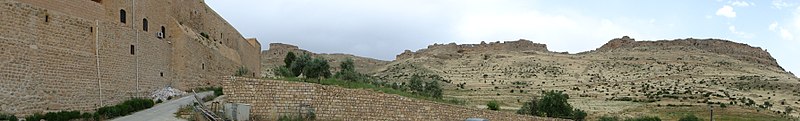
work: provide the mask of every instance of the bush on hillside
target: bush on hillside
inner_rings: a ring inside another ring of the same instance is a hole
[[[679,119],[679,121],[701,121],[699,118],[692,114],[685,116]]]
[[[281,66],[279,66],[274,68],[273,67],[272,71],[275,76],[286,77],[293,77],[294,75],[287,67]]]
[[[576,108],[576,109],[573,110],[572,119],[578,121],[584,121],[588,114],[584,111]]]
[[[550,117],[570,119],[577,120],[584,120],[587,114],[583,111],[579,109],[572,107],[567,101],[569,96],[560,91],[554,91],[542,91],[543,96],[539,99],[535,98],[529,102],[524,103],[522,107],[516,112],[519,114],[525,114],[529,115]]]
[[[660,121],[662,120],[658,117],[654,116],[642,116],[644,117],[640,117],[623,120],[626,121]]]
[[[597,120],[600,121],[620,121],[620,118],[615,116],[614,117],[610,116],[604,116],[602,117],[601,117]]]
[[[498,102],[495,100],[490,101],[487,105],[488,109],[492,110],[496,110],[495,111],[500,109]]]

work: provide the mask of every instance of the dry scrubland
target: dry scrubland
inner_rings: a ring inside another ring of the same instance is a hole
[[[653,112],[649,114],[662,116],[667,119],[678,117],[654,112],[686,108],[697,109],[696,116],[705,117],[709,112],[704,113],[698,109],[707,109],[709,104],[718,110],[748,112],[739,117],[757,117],[761,116],[775,118],[784,117],[787,109],[795,110],[788,114],[795,117],[800,116],[800,89],[800,79],[782,69],[768,53],[760,48],[725,40],[709,39],[687,39],[652,41],[636,41],[628,37],[614,39],[596,50],[574,54],[547,51],[546,45],[525,40],[474,44],[436,44],[415,52],[407,51],[397,56],[397,60],[386,62],[376,60],[372,63],[363,64],[356,60],[356,65],[362,65],[358,71],[372,74],[380,79],[400,83],[405,82],[413,75],[419,75],[441,81],[445,88],[445,97],[453,97],[465,100],[470,107],[484,108],[487,101],[498,100],[502,109],[508,111],[515,110],[543,90],[561,90],[570,95],[570,103],[577,107],[589,111],[590,119],[605,115],[634,116],[629,112]],[[282,60],[282,56],[262,56],[263,72],[269,72],[270,67],[282,64],[269,60]],[[286,51],[271,47],[268,52]],[[375,60],[352,56],[358,60]],[[277,63],[272,65],[266,65],[265,63]],[[294,47],[292,51],[301,50]],[[743,120],[747,118],[736,118]]]

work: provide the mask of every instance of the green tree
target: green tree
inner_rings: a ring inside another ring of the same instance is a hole
[[[536,116],[543,116],[537,111],[539,111],[538,108],[539,107],[538,105],[539,99],[535,97],[530,101],[526,102],[525,102],[521,108],[517,111],[517,114],[531,115]]]
[[[355,81],[365,81],[366,76],[359,73],[355,71],[353,59],[348,58],[341,62],[340,67],[340,71],[335,74],[334,77],[344,80]]]
[[[272,70],[274,75],[284,77],[291,77],[295,74],[291,74],[293,73],[286,67],[282,66],[278,66],[278,67],[273,68],[273,70]]]
[[[543,96],[539,102],[538,107],[539,111],[543,113],[548,117],[566,118],[570,118],[572,115],[573,108],[572,107],[566,100],[570,97],[569,96],[560,91],[556,91],[553,90],[549,91],[543,91]]]
[[[286,68],[290,68],[294,60],[296,59],[296,55],[292,52],[288,52],[284,59],[285,66]]]
[[[296,77],[300,75],[303,74],[303,71],[306,65],[311,61],[311,57],[307,54],[303,54],[303,55],[298,58],[297,58],[293,61],[292,62],[290,67],[289,68],[293,75],[291,76]]]
[[[408,87],[414,94],[418,94],[422,93],[424,87],[423,86],[423,82],[422,77],[421,77],[418,75],[413,75],[411,78],[410,83],[409,81]]]
[[[435,81],[431,81],[425,84],[425,94],[426,92],[428,96],[438,99],[441,99],[442,97],[442,89],[440,85],[437,81],[433,80]]]
[[[354,61],[350,58],[346,58],[345,60],[341,62],[340,66],[341,70],[339,71],[355,71]]]
[[[679,121],[701,121],[699,118],[692,114],[685,116],[679,119]]]
[[[312,78],[316,79],[323,78],[328,78],[331,76],[329,68],[330,68],[328,63],[324,58],[318,57],[309,62],[308,63],[303,69],[303,75],[305,75],[307,79],[308,78]]]
[[[496,110],[495,111],[500,109],[498,102],[495,100],[493,100],[489,102],[488,103],[487,105],[488,109],[492,110]]]

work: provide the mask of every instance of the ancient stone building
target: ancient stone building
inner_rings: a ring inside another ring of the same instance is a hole
[[[246,76],[257,77],[260,73],[260,43],[254,39],[246,39],[228,23],[201,0],[0,0],[0,112],[21,115],[42,112],[68,110],[91,111],[99,107],[116,104],[133,97],[147,97],[150,92],[169,85],[184,90],[200,87],[221,86],[220,77],[233,74],[242,66],[250,71]]]

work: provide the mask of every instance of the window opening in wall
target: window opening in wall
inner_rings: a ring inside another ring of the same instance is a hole
[[[148,21],[145,17],[145,19],[143,19],[143,31],[148,31]]]
[[[163,77],[164,76],[162,71],[161,73],[160,71],[160,76]]]
[[[102,0],[92,0],[93,2],[102,3]]]
[[[204,69],[205,69],[205,67],[203,63],[201,68]]]
[[[90,33],[94,32],[93,31],[93,27],[90,27]]]
[[[135,46],[134,45],[130,45],[130,51],[131,55],[135,55],[135,52],[134,54],[135,50]]]
[[[120,22],[122,23],[126,23],[126,14],[125,10],[121,9],[120,12]]]
[[[161,26],[161,32],[164,37],[166,37],[166,33],[165,28],[164,26]]]
[[[46,15],[45,18],[45,22],[49,22],[49,15]]]

